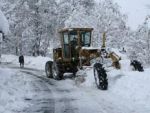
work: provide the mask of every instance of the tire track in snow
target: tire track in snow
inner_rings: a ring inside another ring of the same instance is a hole
[[[25,73],[27,75],[31,75],[30,77],[32,81],[30,81],[30,84],[32,88],[33,86],[33,90],[31,91],[33,96],[32,97],[28,96],[24,99],[30,103],[30,106],[28,108],[24,108],[21,113],[55,113],[55,101],[51,90],[46,84],[47,82],[50,85],[52,85],[50,81],[49,83],[48,80],[45,84],[45,81],[47,79],[43,79],[43,78],[39,76],[40,77],[34,76],[36,75],[31,72],[20,71],[21,73]],[[32,77],[34,78],[31,78]]]
[[[66,94],[70,93],[72,91],[69,89],[61,88],[57,85],[55,85],[58,81],[50,79],[45,76],[42,76],[44,71],[32,68],[24,67],[26,68],[21,68],[17,66],[14,66],[10,64],[5,64],[1,67],[8,68],[18,70],[20,71],[18,72],[24,73],[27,78],[26,74],[27,75],[28,75],[33,79],[32,86],[34,89],[34,91],[35,97],[31,98],[32,97],[26,97],[24,100],[30,103],[32,105],[27,108],[25,108],[21,111],[13,111],[16,113],[75,113],[77,112],[77,108],[75,108],[72,104],[76,100],[71,97],[66,96]],[[37,98],[42,91],[42,94],[46,93],[46,94],[50,96],[51,94],[51,97],[46,99],[45,98],[41,99]],[[32,78],[33,77],[35,78]],[[34,80],[35,79],[37,80]]]
[[[33,76],[41,80],[43,81],[41,82],[45,82],[44,87],[46,87],[51,90],[51,92],[54,98],[55,108],[55,113],[77,113],[74,111],[77,111],[77,108],[73,108],[75,107],[71,104],[75,101],[75,99],[68,97],[65,96],[65,94],[67,94],[72,91],[69,90],[67,89],[58,88],[60,87],[55,85],[56,82],[59,82],[54,80],[53,83],[49,78],[48,78],[41,76],[39,76],[34,72],[22,70],[20,72],[27,74],[31,76]],[[50,113],[52,113],[54,112],[50,112]],[[48,113],[49,113],[49,112],[45,112]],[[55,83],[54,82],[55,81]]]

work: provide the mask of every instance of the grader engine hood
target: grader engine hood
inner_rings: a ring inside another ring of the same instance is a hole
[[[79,57],[83,66],[90,66],[91,65],[90,62],[91,60],[96,58],[100,56],[100,49],[91,47],[82,47],[79,53]]]

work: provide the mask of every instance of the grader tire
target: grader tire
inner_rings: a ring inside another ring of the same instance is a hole
[[[53,62],[51,61],[47,61],[45,67],[46,76],[49,78],[53,78],[52,70],[52,66]]]
[[[63,73],[62,73],[60,68],[56,62],[53,62],[52,69],[52,73],[53,77],[55,80],[59,80],[63,79]]]
[[[99,63],[95,63],[97,64],[94,64],[94,75],[95,81],[97,88],[103,90],[107,90],[108,86],[108,84],[107,75],[105,69],[101,66],[103,65]]]

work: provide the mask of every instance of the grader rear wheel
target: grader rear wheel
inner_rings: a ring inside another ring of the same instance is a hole
[[[54,79],[56,80],[60,80],[63,79],[63,73],[62,73],[60,68],[56,62],[53,62],[52,69],[52,73],[54,74],[52,74]]]
[[[107,90],[108,84],[107,75],[105,70],[102,66],[102,64],[98,63],[97,62],[94,66],[94,76],[96,85],[98,89]]]
[[[53,78],[52,73],[52,66],[53,62],[51,61],[47,61],[49,62],[46,62],[45,68],[46,76],[49,78]]]

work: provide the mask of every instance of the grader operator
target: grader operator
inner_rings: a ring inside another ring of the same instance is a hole
[[[74,74],[75,76],[77,71],[83,69],[84,66],[91,66],[91,60],[98,58],[101,58],[104,48],[103,49],[103,50],[100,48],[91,48],[91,40],[93,28],[66,28],[68,29],[63,29],[59,31],[60,35],[61,44],[61,48],[57,48],[53,49],[53,61],[48,61],[45,66],[45,69],[47,77],[56,79],[58,80],[63,79],[63,74],[67,72],[72,73]],[[94,75],[96,84],[99,89],[103,89],[103,90],[107,89],[108,84],[107,79],[107,74],[101,63],[96,60],[95,59],[94,66]],[[117,63],[113,63],[116,68],[120,68],[120,66],[118,66],[119,61],[118,59]],[[113,58],[114,56],[114,54],[107,54],[107,57]],[[105,41],[103,41],[103,48],[105,44]],[[103,40],[106,38],[104,34],[103,39]]]

